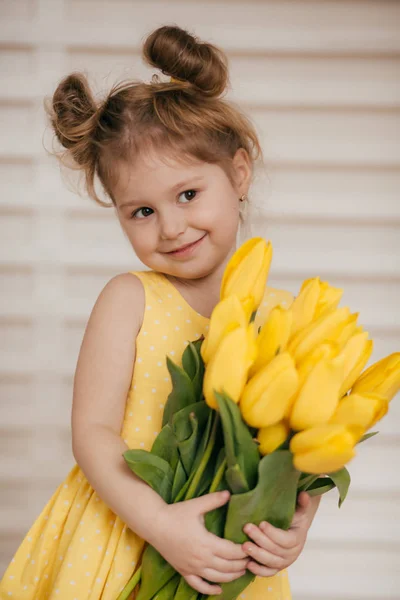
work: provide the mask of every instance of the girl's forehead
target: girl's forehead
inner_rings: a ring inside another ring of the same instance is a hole
[[[164,156],[160,154],[153,153],[138,157],[134,160],[121,162],[118,171],[118,176],[115,194],[122,200],[126,194],[132,195],[132,192],[136,192],[140,195],[152,188],[158,191],[166,191],[176,186],[181,182],[199,177],[206,179],[216,175],[215,171],[217,165],[189,158],[183,159],[173,156]]]

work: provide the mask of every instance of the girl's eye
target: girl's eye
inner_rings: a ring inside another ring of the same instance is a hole
[[[143,219],[148,217],[154,212],[153,209],[147,207],[143,207],[138,209],[132,213],[131,217],[135,219]],[[195,198],[197,194],[197,190],[186,190],[179,195],[179,198],[185,194],[186,203],[191,201]]]
[[[151,215],[149,214],[152,214],[153,210],[147,207],[143,207],[133,212],[131,216],[132,216],[132,218],[142,219],[147,217]],[[142,211],[142,216],[138,216],[140,212],[141,213]]]
[[[195,190],[187,190],[183,192],[178,196],[181,197],[182,195],[188,195],[191,197],[188,197],[186,196],[186,200],[189,202],[194,199],[197,193]]]

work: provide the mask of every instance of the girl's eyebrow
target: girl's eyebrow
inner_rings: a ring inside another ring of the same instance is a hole
[[[204,180],[204,176],[200,175],[202,176],[194,176],[188,179],[179,182],[170,188],[170,191],[174,192],[181,188],[182,187],[187,185],[191,183],[199,182],[203,180]],[[129,206],[140,203],[140,200],[131,199],[131,200],[125,203],[120,205],[119,208],[123,208],[124,207]]]

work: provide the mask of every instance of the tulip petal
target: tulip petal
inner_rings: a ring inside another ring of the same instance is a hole
[[[265,367],[254,376],[247,384],[240,400],[240,408],[244,419],[250,426],[259,428],[271,425],[283,419],[288,406],[298,387],[298,374],[291,356],[287,353],[283,353],[278,355]]]
[[[257,436],[257,439],[259,443],[258,449],[262,455],[270,454],[277,448],[283,444],[289,435],[290,429],[286,421],[280,421],[280,422],[270,426],[259,429]]]
[[[203,361],[207,364],[217,349],[222,339],[228,332],[232,331],[238,327],[247,327],[248,319],[242,305],[237,296],[233,295],[222,300],[215,306],[210,319],[209,330],[201,347],[201,354]]]
[[[331,425],[325,425],[300,432],[293,437],[290,443],[290,449],[294,456],[294,464],[296,468],[302,471],[313,474],[320,474],[333,472],[340,469],[355,456],[354,448],[356,441],[356,437],[352,430],[345,426],[333,424]]]
[[[388,402],[397,394],[400,389],[400,352],[396,352],[384,358],[370,366],[356,381],[351,392],[362,394],[368,394],[373,393],[385,398]]]
[[[290,416],[289,415],[290,426],[295,430],[300,430],[321,425],[329,421],[333,414],[339,401],[339,390],[343,377],[344,356],[339,356],[331,359],[324,358],[317,362],[300,389],[297,396],[294,401]]]

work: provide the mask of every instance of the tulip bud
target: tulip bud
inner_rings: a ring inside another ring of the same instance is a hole
[[[257,347],[257,357],[251,368],[249,375],[251,377],[258,371],[267,364],[279,353],[285,351],[290,332],[292,320],[292,312],[278,305],[271,311],[269,316],[256,339]]]
[[[348,341],[341,353],[345,356],[344,371],[344,379],[339,391],[339,397],[342,397],[352,386],[361,373],[370,358],[373,348],[373,341],[368,339],[368,332],[363,332],[355,335]]]
[[[338,325],[336,329],[331,332],[331,337],[336,340],[337,344],[342,348],[344,348],[348,341],[356,334],[357,326],[357,320],[360,313],[355,313],[350,315],[348,320],[343,322]]]
[[[364,430],[368,430],[386,414],[388,410],[388,401],[377,395],[364,395],[352,393],[343,398],[340,402],[329,423],[337,424],[358,426]]]
[[[320,316],[337,308],[343,294],[343,290],[342,289],[331,286],[326,282],[320,282],[320,290],[318,302],[316,307],[315,312],[313,319],[316,320]]]
[[[305,430],[293,436],[290,442],[290,449],[294,456],[293,461],[295,468],[301,471],[312,474],[327,474],[339,470],[352,459],[355,455],[354,447],[359,438],[359,432],[358,428],[347,427],[343,425],[329,424]]]
[[[344,361],[344,356],[337,356],[333,358],[323,358],[317,362],[306,377],[295,398],[289,416],[290,427],[295,430],[300,430],[313,427],[327,423],[333,414],[339,401],[339,390],[343,379]]]
[[[396,395],[400,388],[400,352],[396,352],[384,358],[370,366],[356,381],[352,389],[352,393],[363,394],[376,394],[384,398],[389,401]]]
[[[259,450],[262,455],[270,454],[277,448],[283,444],[289,435],[290,429],[286,421],[281,421],[271,426],[260,428],[257,435],[257,439],[259,443]]]
[[[331,312],[322,314],[316,321],[311,322],[308,326],[301,330],[289,341],[288,350],[292,355],[298,364],[305,355],[315,347],[326,341],[335,340],[333,333],[337,330],[338,326],[348,321],[350,317],[350,312],[348,307],[342,307]]]
[[[264,239],[260,237],[254,237],[243,244],[233,255],[230,259],[225,269],[222,281],[220,294],[221,300],[231,295],[236,295],[250,315],[256,311],[264,295],[266,284],[272,258],[272,246],[270,242],[266,243]]]
[[[313,319],[319,296],[320,290],[319,276],[318,278],[309,279],[303,282],[299,295],[293,301],[291,308],[293,315],[293,319],[291,331],[291,336],[292,336],[309,324]]]
[[[289,404],[298,387],[298,376],[293,359],[287,352],[278,355],[265,367],[256,373],[248,382],[243,392],[240,402],[240,407],[243,418],[250,426],[258,428],[269,426],[282,420]]]
[[[201,354],[203,361],[207,364],[215,353],[223,337],[229,332],[239,327],[246,328],[248,320],[244,309],[237,296],[229,296],[218,303],[214,308],[211,315],[209,326],[209,330],[201,347]]]
[[[221,341],[217,349],[206,366],[203,383],[203,391],[206,402],[210,407],[217,410],[217,404],[214,391],[221,392],[225,392],[234,402],[238,402],[247,380],[248,375],[248,371],[256,356],[256,346],[254,338],[254,327],[252,323],[245,327],[238,327],[224,336]]]

